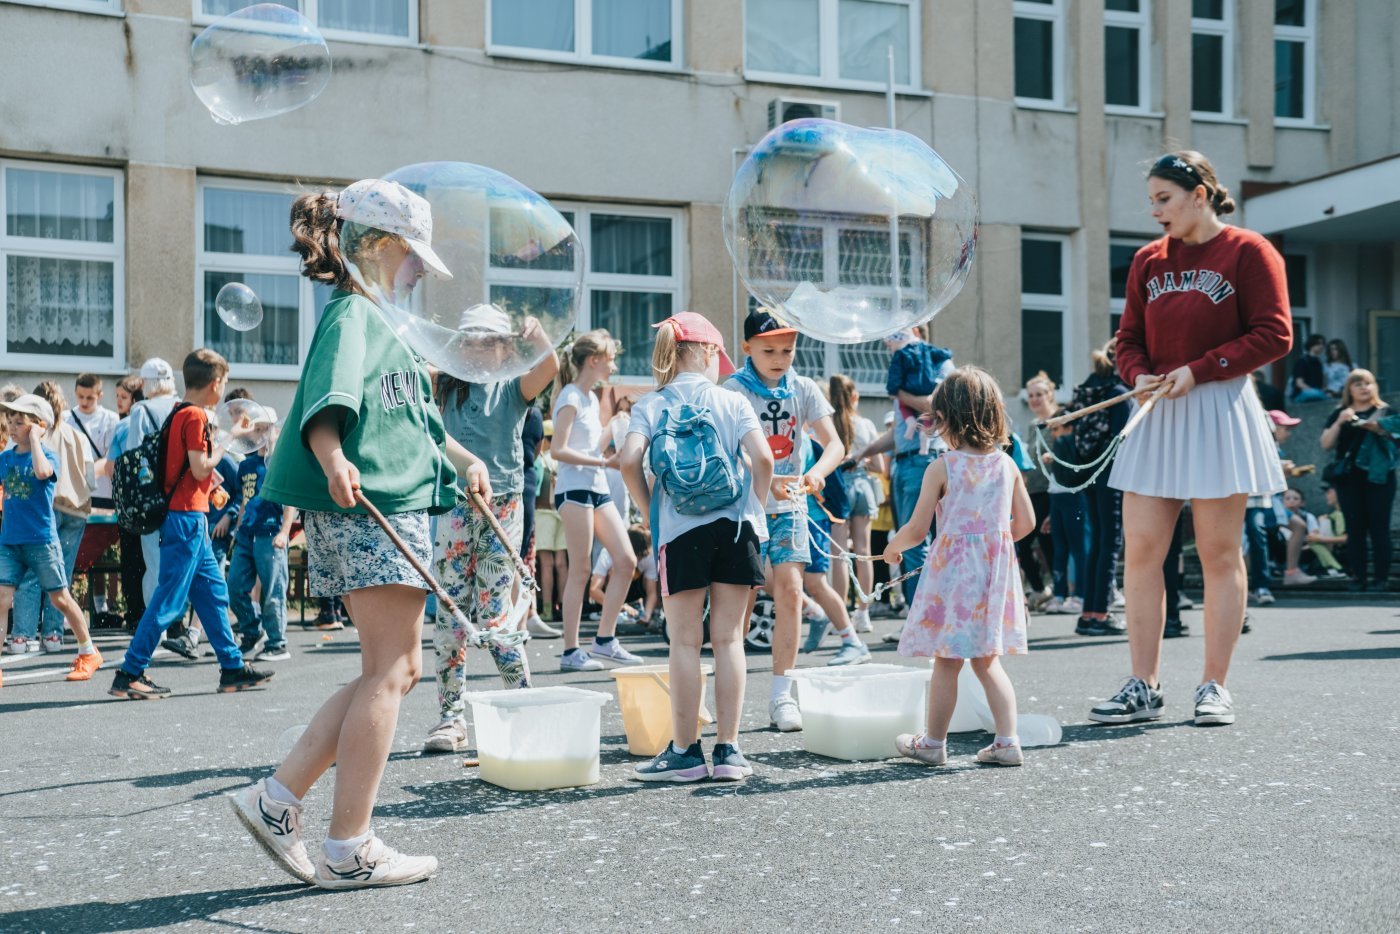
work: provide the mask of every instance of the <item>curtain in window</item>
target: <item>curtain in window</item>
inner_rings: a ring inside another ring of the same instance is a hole
[[[404,37],[409,37],[409,4],[418,0],[319,0],[318,9],[319,28]]]
[[[206,188],[204,194],[204,251],[214,253],[251,254],[283,258],[288,256],[292,242],[288,221],[292,199],[290,195],[230,189]]]
[[[665,276],[671,275],[672,223],[671,218],[660,218],[595,214],[591,218],[591,270],[596,273]]]
[[[593,54],[665,62],[672,62],[672,45],[671,0],[593,0],[592,17],[593,40],[592,47]]]
[[[842,0],[839,7],[840,75],[842,79],[888,82],[888,48],[893,45],[895,60],[895,83],[909,85],[910,15],[908,5],[864,0]]]
[[[746,66],[752,70],[787,74],[818,75],[820,71],[820,13],[819,0],[746,0]]]
[[[12,353],[41,354],[68,356],[111,357],[114,352],[114,264],[109,262],[10,255],[7,259],[7,350]]]
[[[596,290],[592,293],[591,310],[592,327],[608,329],[612,337],[620,341],[624,352],[616,361],[621,375],[636,377],[651,377],[650,360],[655,331],[651,327],[672,314],[672,294],[664,292],[633,292]]]
[[[298,365],[299,359],[299,278],[294,275],[255,274],[210,271],[205,273],[204,288],[204,343],[233,363],[273,365]],[[258,296],[264,311],[263,322],[251,331],[238,332],[224,324],[215,307],[215,300],[220,289],[229,282],[244,282]]]
[[[11,236],[107,243],[112,243],[114,234],[114,183],[113,178],[67,172],[53,172],[11,168],[5,170],[6,233]]]
[[[574,0],[491,0],[491,41],[497,45],[569,52],[575,51]]]
[[[203,11],[206,15],[214,17],[221,17],[262,2],[270,2],[285,6],[292,9],[299,9],[298,0],[203,0]]]

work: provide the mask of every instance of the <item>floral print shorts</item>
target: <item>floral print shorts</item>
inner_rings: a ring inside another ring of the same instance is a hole
[[[309,587],[312,595],[318,597],[339,597],[357,590],[382,585],[399,584],[428,589],[423,579],[374,520],[367,515],[305,511],[303,519],[307,543]],[[425,568],[431,565],[433,554],[428,514],[424,511],[386,515],[388,522]]]

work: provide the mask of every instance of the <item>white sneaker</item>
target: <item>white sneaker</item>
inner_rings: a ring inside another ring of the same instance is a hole
[[[1193,609],[1195,605],[1191,598],[1183,592],[1179,594],[1177,607],[1178,611]]]
[[[1058,597],[1053,597],[1041,607],[1041,612],[1048,614],[1059,614],[1064,612],[1064,601]]]
[[[1297,569],[1285,571],[1283,581],[1284,587],[1306,585],[1314,583],[1318,579]]]
[[[557,638],[562,636],[562,630],[553,627],[546,623],[536,614],[531,616],[527,622],[527,630],[532,637],[548,639]]]
[[[4,650],[5,654],[16,655],[23,655],[31,652],[31,643],[23,637],[13,636],[5,643]],[[32,651],[38,651],[38,647],[36,643],[32,647]]]
[[[851,617],[851,622],[855,627],[857,633],[868,633],[873,632],[874,627],[869,615],[869,611],[868,607],[861,607],[854,612]]]
[[[1275,603],[1275,599],[1269,588],[1258,588],[1254,593],[1254,597],[1259,606],[1264,606]]]
[[[898,643],[902,637],[903,625],[902,623],[897,629],[890,633],[886,633],[882,638],[882,642],[887,643]]]
[[[230,799],[235,814],[261,848],[269,855],[278,866],[302,882],[312,883],[316,871],[302,839],[301,808],[280,802],[267,795],[265,779],[236,792]]]
[[[607,643],[600,643],[596,639],[588,651],[589,655],[596,659],[600,658],[626,665],[640,665],[645,663],[645,659],[631,653],[623,647],[619,639],[615,637]]]
[[[64,649],[63,639],[61,635],[55,634],[42,637],[42,651],[47,654],[55,654],[62,653]]]
[[[1063,602],[1060,613],[1077,616],[1083,613],[1083,599],[1077,596],[1069,596]]]
[[[604,669],[603,663],[591,657],[590,653],[581,648],[577,648],[561,655],[560,667],[561,671],[599,671]]]
[[[399,853],[386,845],[376,836],[372,835],[345,859],[333,862],[329,860],[323,850],[319,855],[316,863],[314,881],[317,886],[327,889],[347,889],[408,884],[426,880],[436,873],[439,864],[434,856],[414,857]]]
[[[782,732],[788,732],[799,731],[803,729],[803,721],[799,706],[790,693],[785,693],[770,701],[769,709],[771,726]]]
[[[439,723],[430,731],[424,743],[423,752],[428,753],[453,753],[466,748],[468,740],[468,732],[464,720],[460,718],[452,718]]]
[[[1112,597],[1111,608],[1116,609],[1121,609],[1126,607],[1126,599],[1124,593],[1115,586],[1112,591]]]

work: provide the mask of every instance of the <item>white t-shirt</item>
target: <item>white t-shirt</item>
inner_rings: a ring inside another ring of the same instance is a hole
[[[852,451],[847,452],[848,457],[865,449],[877,439],[880,433],[877,429],[872,420],[856,414],[853,418],[853,438]]]
[[[722,387],[733,392],[748,403],[767,439],[775,461],[774,476],[799,477],[805,473],[803,442],[803,429],[824,417],[832,415],[834,410],[812,379],[790,372],[788,377],[795,390],[793,395],[785,399],[768,399],[752,393],[733,377]],[[767,514],[777,514],[805,510],[804,498],[800,497],[781,502],[773,498],[770,489],[765,506]]]
[[[64,419],[73,425],[75,431],[91,451],[94,461],[116,455],[111,449],[114,434],[120,419],[115,412],[99,405],[93,415],[85,415],[75,409],[65,409]],[[105,499],[111,499],[111,478],[107,476],[96,477],[94,496]]]
[[[637,569],[646,579],[655,581],[659,579],[659,574],[655,554],[650,552],[638,560]],[[592,575],[606,578],[613,568],[613,558],[605,548],[600,554],[592,570]]]
[[[595,396],[570,383],[562,388],[552,405],[552,418],[557,421],[561,410],[566,407],[573,407],[576,413],[567,442],[567,447],[579,453],[601,457],[602,431],[599,402]],[[566,463],[555,458],[558,467],[554,489],[555,494],[581,490],[607,494],[609,490],[603,468]],[[556,432],[555,443],[563,441]]]
[[[642,435],[649,443],[660,421],[662,412],[672,407],[672,390],[687,402],[694,402],[703,394],[703,403],[711,409],[720,439],[728,451],[741,452],[741,439],[751,432],[762,430],[751,406],[737,393],[725,392],[699,373],[682,373],[668,386],[668,392],[654,391],[642,396],[634,406],[628,433]],[[703,515],[694,516],[678,514],[659,485],[652,488],[658,498],[655,537],[658,547],[664,546],[686,532],[725,517],[739,523],[749,521],[761,541],[767,540],[767,528],[762,505],[754,494],[751,475],[745,468],[745,481],[748,491],[731,505]]]

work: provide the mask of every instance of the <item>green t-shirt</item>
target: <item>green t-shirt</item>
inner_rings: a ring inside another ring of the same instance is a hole
[[[315,333],[291,409],[285,418],[283,431],[270,458],[262,495],[273,501],[303,509],[327,512],[363,512],[362,508],[343,510],[330,498],[325,475],[305,439],[311,419],[326,408],[339,412],[344,455],[359,469],[362,490],[376,507],[388,514],[426,510],[434,514],[448,511],[457,502],[456,473],[445,453],[445,427],[432,397],[430,381],[419,360],[387,325],[371,302],[360,296],[337,290],[326,307]]]

